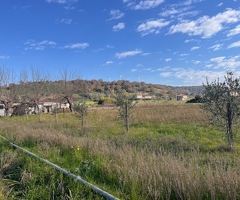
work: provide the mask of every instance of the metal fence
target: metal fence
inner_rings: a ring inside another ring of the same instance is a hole
[[[79,176],[77,176],[74,174],[68,171],[53,163],[47,160],[42,158],[31,152],[9,141],[4,137],[0,135],[0,139],[1,138],[12,146],[18,149],[19,149],[28,155],[29,155],[49,165],[57,170],[61,172],[67,176],[72,178],[86,186],[89,187],[101,195],[105,197],[110,200],[120,200],[111,194],[90,183],[85,180]]]

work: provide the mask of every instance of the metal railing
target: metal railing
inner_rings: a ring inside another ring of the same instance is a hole
[[[31,152],[9,141],[4,137],[0,135],[0,139],[1,138],[12,146],[23,151],[25,153],[49,165],[57,170],[61,172],[67,176],[72,178],[86,186],[89,187],[101,195],[105,197],[110,200],[120,200],[111,194],[90,183],[85,180],[79,176],[77,176],[74,174],[68,171],[53,163],[47,160],[42,158]]]

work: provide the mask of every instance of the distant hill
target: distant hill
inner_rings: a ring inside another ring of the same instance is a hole
[[[181,93],[186,94],[193,96],[202,94],[204,90],[204,86],[183,86],[179,87],[174,87],[174,91],[177,93]]]
[[[200,94],[204,91],[202,86],[182,87],[175,87],[163,85],[154,84],[150,84],[143,82],[132,82],[124,80],[114,81],[110,82],[106,82],[100,79],[101,80],[74,80],[66,81],[62,80],[56,81],[23,82],[19,84],[11,84],[8,86],[1,87],[1,95],[7,96],[15,101],[21,101],[24,99],[38,98],[47,97],[52,96],[50,97],[69,96],[82,97],[93,100],[97,100],[104,96],[114,96],[119,90],[123,90],[132,95],[144,94],[153,95],[159,99],[168,99],[175,98],[176,94],[181,93],[191,95],[195,95]]]

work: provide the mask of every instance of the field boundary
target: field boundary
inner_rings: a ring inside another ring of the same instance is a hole
[[[18,149],[19,149],[30,156],[35,158],[49,165],[57,170],[62,172],[63,174],[67,175],[67,176],[72,178],[86,186],[89,187],[101,195],[105,197],[110,200],[120,200],[111,194],[92,184],[88,182],[79,176],[77,176],[74,174],[68,171],[53,163],[45,159],[40,157],[33,153],[11,142],[1,135],[0,134],[0,138],[1,138],[6,142],[10,144],[12,146]]]

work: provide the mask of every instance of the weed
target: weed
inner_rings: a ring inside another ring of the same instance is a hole
[[[238,154],[240,146],[239,136],[236,137],[236,147],[234,152],[226,151],[224,136],[221,131],[210,126],[206,113],[202,112],[198,105],[182,104],[171,105],[167,104],[155,104],[151,105],[139,104],[134,112],[133,122],[128,133],[123,133],[122,124],[116,119],[117,111],[113,109],[109,110],[90,110],[86,120],[87,130],[85,134],[80,134],[80,125],[75,116],[70,113],[58,114],[58,125],[50,115],[41,115],[41,123],[36,116],[29,116],[28,121],[25,117],[4,118],[0,120],[1,131],[7,138],[49,160],[97,185],[122,199],[239,199],[240,193],[240,176],[239,172],[240,158]],[[92,191],[39,162],[22,154],[4,144],[1,148],[1,165],[2,175],[15,182],[9,183],[9,187],[14,199],[20,198],[25,199],[100,199],[103,198]],[[7,168],[2,166],[9,164]],[[235,133],[239,133],[238,128]]]

